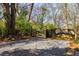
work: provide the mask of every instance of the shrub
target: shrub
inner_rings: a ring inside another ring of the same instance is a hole
[[[17,30],[21,31],[19,33],[23,35],[26,33],[30,33],[29,32],[31,28],[31,25],[30,24],[26,19],[24,16],[19,16],[16,18],[15,25],[16,30]]]
[[[2,35],[2,36],[7,33],[5,24],[5,20],[1,19],[3,20],[0,20],[0,35]]]
[[[30,24],[31,24],[33,30],[40,31],[41,31],[40,27],[42,26],[36,23],[31,22]]]
[[[56,27],[56,25],[50,24],[46,24],[46,26],[45,24],[46,28],[50,30],[51,29],[55,29]]]
[[[79,39],[77,39],[76,38],[75,43],[79,44]]]

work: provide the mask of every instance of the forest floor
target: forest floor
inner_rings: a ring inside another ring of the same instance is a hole
[[[54,39],[56,40],[52,39],[47,38],[49,39],[37,38],[32,37],[32,38],[29,39],[19,40],[11,42],[4,42],[0,43],[0,55],[3,56],[64,56],[64,54],[69,46],[70,41],[60,40],[58,40]],[[78,51],[77,54],[74,55],[79,55],[79,53]]]

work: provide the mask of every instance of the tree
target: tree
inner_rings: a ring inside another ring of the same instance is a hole
[[[7,33],[8,37],[9,35],[13,35],[15,31],[14,28],[15,30],[15,15],[16,13],[15,8],[15,4],[14,3],[8,4],[10,3],[3,3],[3,7],[4,13],[3,13],[6,21]]]
[[[15,33],[15,20],[16,12],[15,3],[11,3],[11,16],[10,27],[10,31],[13,36]]]
[[[75,40],[76,40],[78,36],[77,29],[77,17],[79,13],[79,4],[75,4],[73,7],[75,6],[74,17],[74,22],[73,20],[74,28],[75,36]]]
[[[30,21],[30,19],[32,12],[34,5],[34,3],[32,3],[30,9],[28,21]]]
[[[47,9],[45,6],[41,6],[41,12],[40,19],[41,28],[42,30],[43,26],[44,19]]]
[[[68,9],[67,8],[68,4],[66,2],[64,5],[65,9],[64,7],[64,15],[66,20],[67,26],[67,30],[69,28],[68,25]]]
[[[10,16],[9,7],[9,3],[3,3],[2,7],[3,5],[3,11],[5,12],[3,12],[6,22],[7,34],[8,35],[9,35],[10,27]]]

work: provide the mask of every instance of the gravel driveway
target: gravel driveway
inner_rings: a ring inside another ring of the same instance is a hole
[[[0,49],[0,55],[5,56],[49,56],[53,55],[58,56],[63,56],[65,51],[66,51],[66,49],[69,45],[69,41],[58,40],[44,39],[38,38],[40,39],[36,38],[30,38],[32,39],[20,40],[19,40],[15,42],[9,42],[7,43],[3,42],[5,43],[0,43],[1,48]]]

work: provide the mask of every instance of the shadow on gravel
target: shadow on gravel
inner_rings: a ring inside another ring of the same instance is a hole
[[[13,52],[5,51],[4,52],[0,54],[2,56],[64,56],[65,51],[66,53],[67,48],[59,49],[61,48],[50,48],[45,50],[43,49],[38,49],[32,50],[28,50],[20,49],[22,50],[18,49],[15,49]]]
[[[11,42],[0,43],[0,47],[9,46],[11,46],[18,43],[25,43],[26,44],[38,41],[43,41],[43,38],[33,37],[28,39],[22,39],[24,40],[21,39]]]

